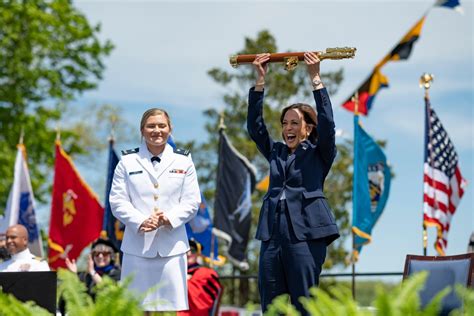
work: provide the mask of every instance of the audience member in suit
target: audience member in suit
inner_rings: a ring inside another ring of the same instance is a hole
[[[320,61],[316,53],[305,53],[304,58],[312,85],[317,112],[308,104],[298,103],[285,107],[281,114],[280,120],[284,142],[279,142],[272,139],[267,130],[263,116],[263,109],[265,77],[268,68],[269,54],[258,54],[253,63],[257,73],[256,85],[250,89],[247,122],[248,133],[268,162],[270,169],[270,181],[268,193],[264,196],[255,238],[262,241],[259,262],[259,287],[263,312],[267,310],[268,305],[277,296],[285,293],[289,294],[292,303],[302,315],[309,315],[297,298],[310,296],[309,289],[319,284],[319,276],[326,256],[327,246],[340,236],[334,217],[323,192],[325,179],[336,156],[335,131],[332,108],[328,93],[321,80],[320,73]]]

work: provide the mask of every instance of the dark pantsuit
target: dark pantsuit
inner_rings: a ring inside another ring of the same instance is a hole
[[[247,126],[250,136],[269,163],[270,171],[269,189],[262,202],[256,234],[256,238],[262,241],[259,266],[259,285],[262,307],[265,312],[269,303],[278,295],[285,293],[290,295],[292,303],[303,315],[307,315],[298,299],[302,296],[309,297],[309,289],[318,284],[322,265],[325,259],[327,246],[339,237],[338,228],[323,191],[325,178],[328,174],[337,152],[335,141],[335,127],[330,100],[326,88],[312,91],[316,103],[318,122],[316,128],[318,136],[317,140],[303,140],[293,151],[284,143],[274,141],[268,132],[263,117],[263,108],[264,92],[252,89],[249,93],[249,103],[247,121]],[[281,200],[282,195],[286,198]]]
[[[308,315],[299,301],[298,298],[302,296],[309,297],[309,288],[319,285],[319,277],[326,255],[327,242],[323,239],[319,239],[304,241],[298,241],[292,228],[289,222],[289,210],[287,209],[286,200],[281,200],[278,204],[273,226],[274,227],[272,235],[270,239],[266,241],[262,241],[260,254],[259,271],[259,289],[261,298],[262,310],[266,311],[268,306],[274,298],[282,294],[287,293],[290,295],[291,303],[299,310],[302,315]]]

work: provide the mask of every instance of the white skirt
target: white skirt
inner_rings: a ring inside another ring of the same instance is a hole
[[[128,288],[141,296],[145,296],[142,301],[142,306],[144,311],[171,311],[188,310],[187,277],[187,263],[186,254],[182,254],[169,257],[160,257],[150,258],[140,257],[124,253],[122,265],[121,279],[124,280],[130,274],[133,278]]]

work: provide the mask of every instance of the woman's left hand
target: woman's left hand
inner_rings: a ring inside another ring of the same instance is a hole
[[[169,220],[166,215],[165,216],[163,212],[161,212],[157,214],[158,216],[158,224],[159,226],[163,226],[166,225],[171,226],[171,224]]]
[[[320,73],[320,60],[316,53],[310,52],[305,52],[304,57],[304,59],[307,65],[307,70],[309,75],[312,82],[316,79],[320,80],[319,79]]]

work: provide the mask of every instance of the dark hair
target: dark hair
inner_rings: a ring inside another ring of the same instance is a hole
[[[151,108],[143,113],[140,124],[140,132],[144,129],[145,125],[146,122],[149,117],[157,115],[163,115],[166,117],[168,124],[170,127],[171,130],[171,123],[170,118],[168,114],[165,110],[157,108]]]
[[[318,138],[317,125],[318,125],[317,114],[314,108],[308,104],[302,103],[298,103],[287,106],[283,109],[280,118],[280,122],[282,125],[285,115],[289,110],[293,109],[297,110],[303,114],[303,118],[306,124],[313,127],[312,128],[311,132],[307,139],[311,141],[311,143],[315,144]]]
[[[200,254],[204,248],[201,243],[200,243],[196,240],[193,238],[192,238],[188,240],[190,248],[190,250],[194,253]]]

